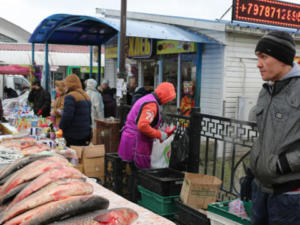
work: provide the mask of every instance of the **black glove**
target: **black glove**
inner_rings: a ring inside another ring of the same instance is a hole
[[[252,200],[251,199],[251,184],[254,178],[254,176],[250,170],[251,169],[247,169],[246,172],[246,176],[241,178],[240,181],[241,188],[240,191],[240,199],[246,201]]]

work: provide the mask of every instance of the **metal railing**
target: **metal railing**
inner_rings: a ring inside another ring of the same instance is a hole
[[[239,185],[240,178],[245,175],[245,165],[248,164],[250,150],[254,141],[258,137],[258,132],[256,127],[256,123],[209,115],[200,113],[194,111],[191,116],[191,147],[190,162],[191,166],[190,171],[209,175],[216,176],[222,180],[222,184],[219,193],[218,200],[221,201],[233,199],[239,196],[240,184]]]
[[[162,116],[162,121],[169,124],[173,124],[177,127],[176,132],[180,132],[182,135],[188,125],[190,128],[190,150],[188,167],[187,171],[215,176],[222,180],[222,183],[218,197],[218,201],[221,201],[233,199],[239,196],[240,184],[239,185],[240,178],[245,175],[245,165],[248,164],[250,150],[253,144],[254,140],[258,137],[258,133],[256,123],[205,114],[201,114],[199,109],[194,108],[190,117],[182,116],[177,114],[163,113]],[[127,115],[130,110],[130,106],[124,105],[120,107],[120,123],[122,127],[126,120]]]

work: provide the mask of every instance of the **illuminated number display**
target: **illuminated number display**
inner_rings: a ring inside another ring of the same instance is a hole
[[[237,20],[250,22],[267,24],[277,26],[282,26],[296,28],[300,29],[300,5],[291,3],[273,0],[233,0],[232,20]]]

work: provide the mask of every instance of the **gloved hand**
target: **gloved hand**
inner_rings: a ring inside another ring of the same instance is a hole
[[[251,184],[254,178],[254,176],[250,170],[251,169],[247,169],[246,174],[246,176],[241,178],[240,181],[241,188],[240,191],[240,199],[243,200],[247,201],[251,200],[251,193],[252,191]]]
[[[160,141],[161,143],[168,138],[168,134],[166,132],[162,131],[159,132],[161,132],[161,136]]]
[[[166,132],[168,136],[168,137],[172,135],[176,129],[176,126],[174,126],[171,130],[169,126],[168,125],[164,132]]]
[[[39,109],[37,113],[37,115],[42,115],[43,112],[42,109]]]

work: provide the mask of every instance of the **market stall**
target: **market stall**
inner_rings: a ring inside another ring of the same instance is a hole
[[[7,157],[8,151],[14,150],[23,153],[23,149],[35,147],[41,148],[46,147],[46,151],[25,155],[14,153],[14,161],[10,161],[0,172],[0,181],[2,185],[0,192],[0,203],[2,206],[2,212],[1,223],[10,224],[27,224],[25,218],[30,217],[30,222],[35,221],[39,221],[45,224],[55,221],[60,221],[56,224],[61,224],[60,220],[71,219],[79,214],[82,218],[86,215],[87,220],[89,214],[84,213],[96,212],[101,209],[101,213],[109,213],[118,210],[129,210],[127,214],[121,215],[116,212],[113,217],[123,221],[119,225],[142,224],[149,225],[153,224],[170,225],[174,223],[146,209],[131,202],[98,184],[93,178],[88,178],[82,173],[70,166],[70,162],[65,157],[61,157],[58,152],[46,146],[41,146],[35,142],[29,137],[14,137],[10,139],[4,139],[0,144],[0,149],[5,152]],[[83,203],[81,207],[78,201],[89,201],[89,204]],[[43,211],[49,207],[50,214]],[[42,214],[37,216],[36,211]],[[72,204],[71,210],[68,205]],[[134,218],[129,218],[134,214]],[[112,222],[107,224],[116,224]]]

